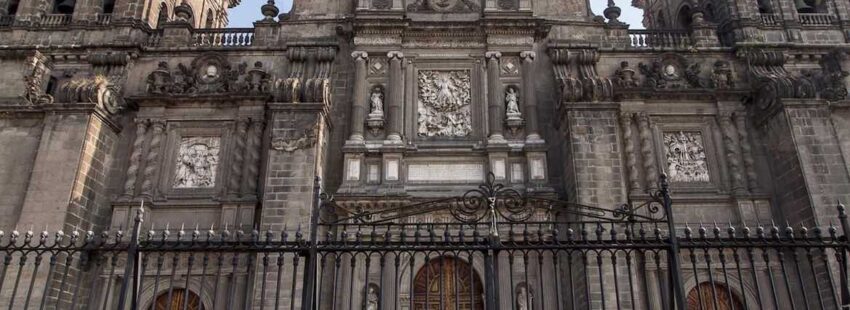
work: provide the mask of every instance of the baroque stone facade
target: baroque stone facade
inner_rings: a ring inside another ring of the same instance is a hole
[[[610,208],[627,201],[646,202],[661,173],[668,174],[679,201],[675,211],[680,222],[827,224],[835,216],[834,201],[850,201],[850,103],[847,99],[850,1],[825,0],[816,13],[796,9],[794,0],[773,0],[769,9],[757,1],[671,1],[669,6],[633,1],[646,9],[646,30],[629,30],[613,6],[602,16],[593,16],[584,0],[296,0],[293,11],[279,15],[273,1],[261,8],[265,18],[249,29],[218,29],[227,20],[223,9],[239,2],[121,0],[110,14],[97,4],[81,1],[72,15],[45,14],[48,2],[21,0],[12,13],[9,0],[0,4],[0,145],[0,213],[0,229],[29,226],[86,230],[127,227],[140,202],[146,203],[145,225],[292,229],[309,220],[314,202],[313,183],[316,176],[338,203],[373,209],[400,206],[403,202],[460,195],[492,173],[497,181],[517,191],[558,197],[578,203]],[[506,296],[521,295],[524,302],[504,307],[535,308],[535,292],[519,287],[503,289]],[[377,286],[362,301],[371,310],[386,296]],[[643,308],[659,309],[657,299]]]

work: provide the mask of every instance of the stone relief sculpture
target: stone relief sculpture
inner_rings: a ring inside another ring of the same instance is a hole
[[[186,137],[181,140],[178,151],[177,164],[174,176],[174,188],[211,188],[215,187],[216,174],[219,161],[220,145],[220,138],[216,137]]]
[[[667,161],[667,173],[671,182],[709,182],[710,180],[702,134],[699,132],[667,132],[663,134],[664,143]]]
[[[639,71],[646,77],[642,86],[647,88],[662,89],[691,88],[707,88],[711,86],[710,79],[701,77],[701,65],[698,63],[689,64],[683,56],[675,54],[666,54],[649,64],[639,63]]]
[[[471,87],[469,71],[419,71],[418,123],[418,135],[424,137],[464,137],[469,135],[472,131],[470,106],[471,102]]]

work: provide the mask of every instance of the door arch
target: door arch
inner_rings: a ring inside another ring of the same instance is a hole
[[[482,283],[478,274],[467,262],[451,257],[439,257],[430,260],[419,269],[414,279],[413,298],[416,310],[446,309],[451,310],[480,310],[484,308],[483,291]]]
[[[156,297],[149,310],[179,310],[184,309],[183,307],[184,301],[186,304],[186,310],[204,310],[200,297],[192,291],[184,289],[173,289],[170,295],[167,291]]]
[[[730,290],[725,284],[702,282],[688,293],[687,300],[687,309],[691,310],[712,309],[723,310],[744,309],[740,300],[733,291],[730,296]]]

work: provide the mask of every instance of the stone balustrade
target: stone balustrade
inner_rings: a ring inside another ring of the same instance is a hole
[[[42,26],[61,26],[70,24],[72,19],[72,15],[68,14],[46,14],[41,17],[40,24]]]
[[[629,35],[630,47],[635,48],[685,48],[692,45],[692,40],[689,34],[686,30],[629,30],[628,35]]]
[[[14,15],[0,15],[0,27],[13,25],[14,20]]]
[[[802,25],[831,25],[834,20],[834,15],[830,13],[802,13],[797,16],[799,16],[799,20]]]
[[[254,32],[254,28],[221,28],[219,29],[199,29],[193,30],[191,42],[192,46],[215,47],[239,47],[250,46],[253,44]]]
[[[98,13],[100,14],[96,14],[95,21],[96,25],[109,25],[111,22],[112,18],[112,14],[106,14]]]
[[[763,25],[773,26],[776,25],[780,24],[781,18],[782,17],[778,14],[768,13],[763,13],[759,15],[761,16],[760,17]]]

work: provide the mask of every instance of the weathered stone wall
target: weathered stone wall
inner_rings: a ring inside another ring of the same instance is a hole
[[[0,145],[6,145],[0,151],[0,158],[4,159],[0,164],[0,180],[4,185],[0,187],[0,210],[4,210],[4,215],[0,221],[0,230],[11,230],[17,225],[23,203],[27,194],[31,175],[41,136],[43,125],[43,120],[38,114],[30,117],[0,119]]]

